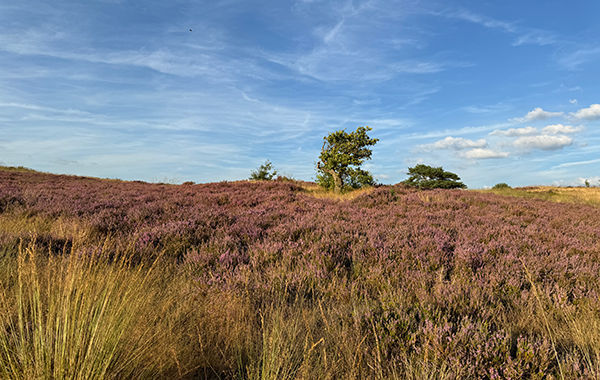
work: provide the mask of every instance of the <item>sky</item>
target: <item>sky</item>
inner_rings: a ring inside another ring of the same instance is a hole
[[[362,165],[382,184],[393,184],[408,178],[407,169],[421,163],[456,173],[469,188],[482,188],[502,182],[514,186],[600,184],[600,2],[596,0],[493,1],[363,0],[137,0],[0,0],[0,166],[23,166],[46,172],[154,182],[208,182],[243,180],[268,159],[282,175],[311,182],[326,134],[339,130],[353,131],[360,126],[371,126],[370,136],[378,139],[371,160]]]

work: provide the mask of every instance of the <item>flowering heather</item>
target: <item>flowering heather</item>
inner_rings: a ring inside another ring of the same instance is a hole
[[[401,378],[501,379],[600,378],[600,284],[600,220],[596,206],[554,203],[537,199],[523,199],[463,190],[417,190],[396,186],[381,186],[347,201],[311,197],[298,182],[226,182],[198,185],[164,185],[34,173],[0,172],[0,250],[8,250],[22,239],[31,239],[32,231],[9,226],[9,221],[26,219],[39,226],[35,238],[57,252],[73,244],[76,236],[62,235],[51,225],[57,221],[85,226],[90,242],[108,238],[115,242],[113,249],[132,249],[138,257],[164,255],[177,264],[187,284],[181,291],[181,299],[196,311],[194,343],[202,342],[191,365],[199,369],[194,378],[268,377],[277,378]],[[266,356],[277,336],[287,336],[288,351],[276,355],[286,359],[281,371],[268,372]]]

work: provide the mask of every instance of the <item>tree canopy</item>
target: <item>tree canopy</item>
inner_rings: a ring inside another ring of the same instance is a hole
[[[468,187],[464,183],[460,182],[460,177],[454,173],[445,171],[444,172],[443,167],[433,167],[423,164],[419,164],[412,168],[409,168],[407,174],[411,176],[406,180],[402,182],[409,186],[425,189],[431,189],[436,188],[449,189],[464,188]]]
[[[336,193],[340,193],[344,188],[358,188],[374,184],[373,176],[367,171],[360,169],[360,165],[366,160],[371,159],[372,151],[369,147],[373,146],[377,143],[378,139],[370,138],[366,133],[373,129],[367,126],[365,127],[358,127],[356,131],[348,133],[345,129],[333,132],[324,137],[324,141],[317,165],[317,183],[329,189],[333,188]]]

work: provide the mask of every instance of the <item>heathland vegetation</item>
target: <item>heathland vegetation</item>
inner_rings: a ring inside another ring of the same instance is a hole
[[[56,175],[0,167],[0,379],[595,379],[600,377],[600,228],[598,188],[513,189],[506,187],[487,191],[425,190],[404,185],[380,186],[343,194],[327,193],[314,184],[285,180],[168,185]]]

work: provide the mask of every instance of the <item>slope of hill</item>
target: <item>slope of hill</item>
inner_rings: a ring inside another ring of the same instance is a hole
[[[165,340],[170,353],[157,375],[196,378],[451,378],[455,379],[508,378],[594,378],[600,370],[600,287],[600,222],[596,207],[583,204],[566,204],[469,191],[419,191],[397,186],[383,186],[345,200],[314,197],[306,188],[293,182],[226,182],[198,185],[162,185],[36,173],[0,171],[0,246],[5,268],[28,249],[39,253],[41,272],[53,257],[77,257],[84,252],[102,252],[101,257],[133,256],[132,266],[157,257],[167,279],[163,284],[178,307],[166,306],[157,328],[178,325]],[[17,281],[6,271],[0,271],[5,292]],[[6,364],[12,351],[7,350],[0,357]],[[12,315],[7,313],[0,326],[6,326]]]

